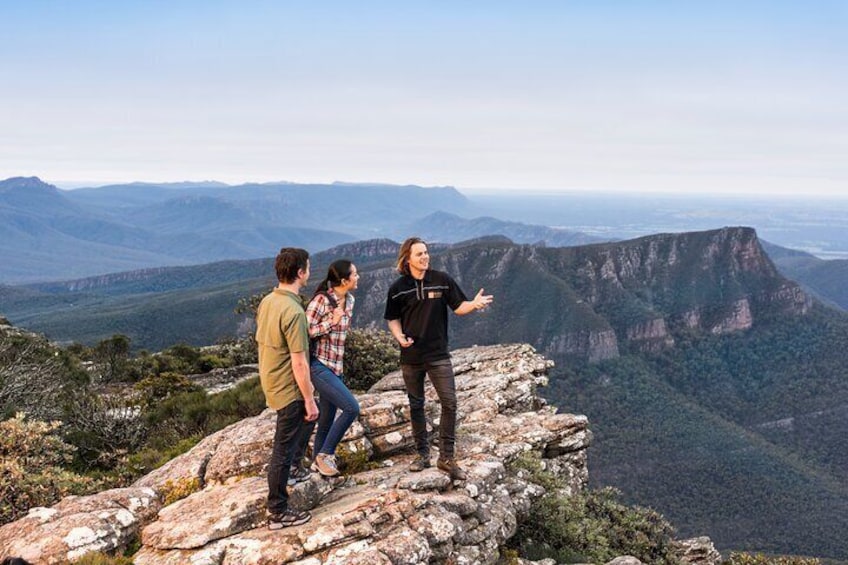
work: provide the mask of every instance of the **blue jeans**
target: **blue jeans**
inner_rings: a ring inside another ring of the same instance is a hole
[[[310,365],[311,379],[320,396],[318,426],[315,439],[313,453],[334,454],[337,446],[348,429],[360,414],[360,407],[358,402],[340,377],[318,360],[313,358]],[[337,411],[341,411],[340,416],[336,418]]]

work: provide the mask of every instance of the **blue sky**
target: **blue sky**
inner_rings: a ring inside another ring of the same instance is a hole
[[[228,182],[287,180],[297,182],[364,181],[456,186],[461,189],[608,190],[842,195],[848,191],[848,2],[672,2],[587,0],[582,2],[372,2],[170,1],[124,2],[0,1],[4,32],[0,54],[0,176],[34,175],[63,186],[139,180],[166,181],[213,179]]]

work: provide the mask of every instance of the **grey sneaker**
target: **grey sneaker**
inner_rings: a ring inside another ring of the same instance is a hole
[[[308,480],[310,476],[310,471],[304,467],[297,465],[292,465],[290,469],[289,477],[287,483],[288,486],[293,486],[299,483],[304,482]]]
[[[428,453],[428,455],[419,455],[410,463],[408,469],[413,472],[419,472],[427,468],[431,467],[430,457]]]
[[[452,480],[466,480],[467,478],[465,473],[458,465],[454,459],[446,459],[438,458],[437,465],[438,469],[447,472]]]
[[[315,458],[313,466],[323,477],[334,477],[340,474],[335,459],[335,455],[319,453]]]
[[[270,513],[268,519],[267,524],[268,530],[278,530],[288,527],[297,526],[308,522],[311,518],[310,512],[304,511],[296,511],[290,508],[285,513],[279,514]]]

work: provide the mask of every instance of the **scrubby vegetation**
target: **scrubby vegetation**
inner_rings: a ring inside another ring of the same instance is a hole
[[[816,558],[801,557],[795,556],[770,556],[759,553],[732,552],[723,565],[819,565],[820,560]]]
[[[514,468],[529,474],[531,481],[544,487],[547,492],[532,503],[529,517],[519,525],[518,533],[510,540],[511,547],[525,558],[533,560],[552,558],[559,562],[571,563],[580,562],[603,563],[621,555],[631,555],[646,563],[671,565],[677,562],[673,552],[673,529],[660,514],[650,509],[628,506],[620,501],[620,492],[610,488],[565,495],[567,485],[562,478],[544,469],[538,458],[526,456],[514,461]]]
[[[389,332],[369,329],[352,329],[348,331],[345,347],[344,368],[345,379],[349,388],[354,391],[366,391],[386,374],[399,368],[399,346],[397,342]]]
[[[71,391],[86,383],[88,377],[71,355],[65,351],[50,344],[43,337],[7,328],[0,328],[0,420],[10,417],[18,412],[25,412],[31,417],[44,420],[52,420],[62,417],[62,400]]]
[[[0,509],[0,524],[20,518],[32,507],[49,505],[70,494],[79,494],[98,489],[102,484],[93,478],[84,476],[69,470],[74,457],[75,447],[65,442],[57,433],[60,422],[49,423],[27,419],[22,412],[13,417],[0,423]]]

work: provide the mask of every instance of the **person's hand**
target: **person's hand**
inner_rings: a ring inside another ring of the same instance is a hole
[[[483,295],[484,290],[482,287],[477,294],[472,302],[476,310],[481,310],[486,308],[492,303],[493,299],[493,295]]]
[[[342,318],[345,312],[341,306],[337,306],[332,312],[332,325],[334,326],[338,325]]]
[[[413,339],[408,337],[409,336],[402,335],[400,339],[397,340],[402,348],[407,348],[413,345]]]
[[[305,404],[306,413],[305,418],[304,416],[305,421],[311,422],[317,420],[319,415],[319,410],[314,398],[306,401]]]

